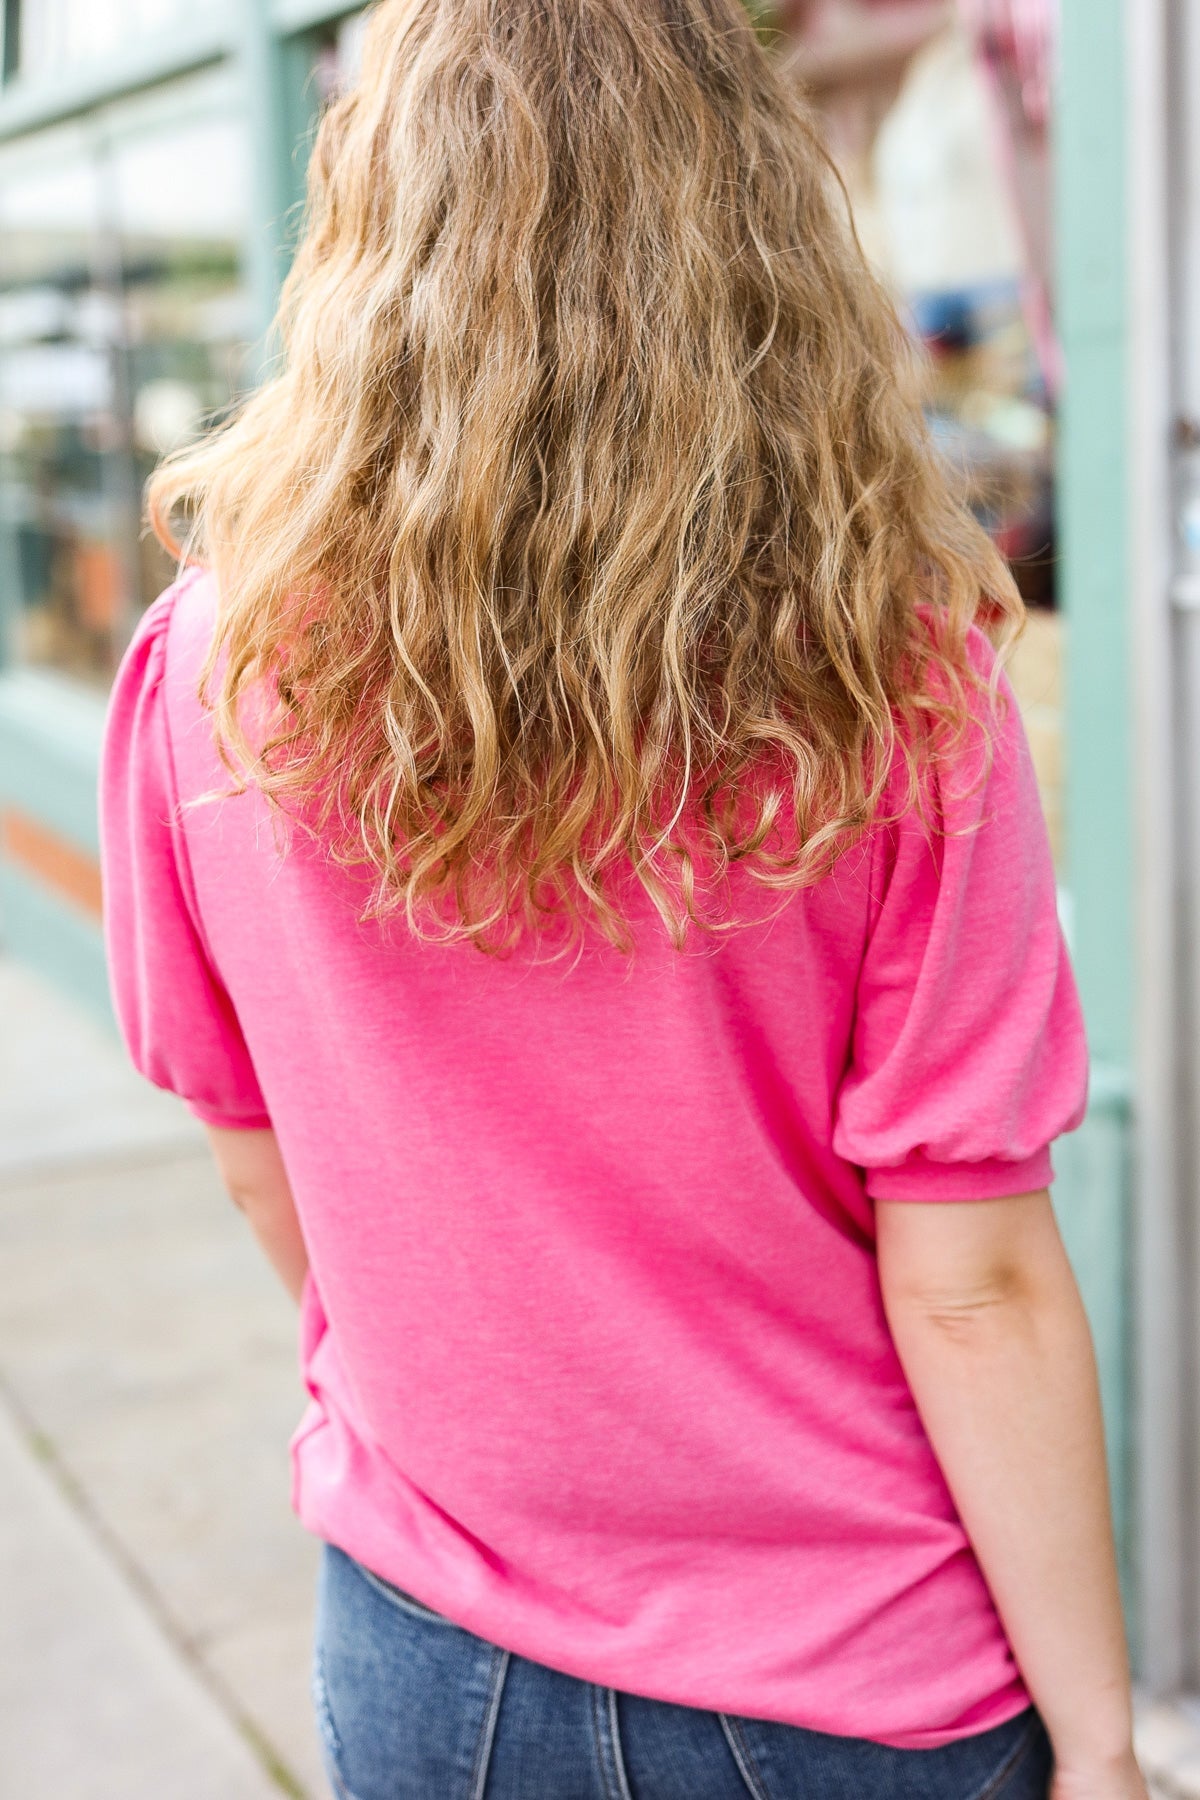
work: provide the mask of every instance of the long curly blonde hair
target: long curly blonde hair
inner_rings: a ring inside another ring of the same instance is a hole
[[[842,192],[805,104],[757,39],[739,0],[382,0],[369,27],[363,80],[324,116],[311,161],[306,231],[280,309],[281,369],[226,426],[168,461],[151,482],[149,515],[164,544],[215,569],[221,603],[204,686],[227,767],[373,877],[373,910],[405,912],[412,930],[499,949],[556,920],[627,946],[638,883],[673,937],[734,924],[720,901],[733,863],[782,895],[819,878],[880,810],[889,773],[906,757],[914,793],[935,742],[965,729],[975,707],[967,631],[980,616],[997,639],[1015,631],[1022,607],[1003,560],[960,502],[926,435],[906,333],[857,245]]]

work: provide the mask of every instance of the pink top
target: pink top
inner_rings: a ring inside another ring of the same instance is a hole
[[[136,1064],[210,1123],[277,1131],[311,1255],[300,1336],[310,1404],[293,1443],[294,1505],[307,1526],[474,1633],[567,1673],[645,1695],[911,1747],[930,1747],[1001,1723],[1029,1703],[1004,1633],[917,1413],[884,1319],[874,1249],[873,1197],[942,1202],[1036,1191],[1052,1178],[1047,1144],[1082,1118],[1087,1069],[1078,1002],[1056,919],[1054,880],[1029,754],[1012,704],[986,787],[939,797],[946,830],[931,839],[915,820],[879,830],[774,920],[678,954],[646,918],[632,962],[599,948],[574,964],[492,959],[357,922],[363,890],[300,836],[285,856],[259,795],[202,801],[226,785],[195,690],[214,621],[212,580],[193,573],[154,604],[125,660],[113,697],[102,778],[108,940],[117,1010]]]

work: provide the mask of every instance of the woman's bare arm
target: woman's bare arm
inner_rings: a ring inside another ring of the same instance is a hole
[[[914,1397],[992,1592],[1025,1679],[1049,1731],[1056,1754],[1055,1800],[1144,1800],[1145,1790],[1133,1758],[1130,1677],[1118,1584],[1094,1352],[1082,1302],[1059,1235],[1047,1191],[1013,1198],[957,1203],[877,1203],[879,1274],[888,1320]]]
[[[220,1172],[230,1196],[247,1217],[255,1236],[294,1300],[299,1299],[309,1260],[275,1133],[269,1130],[232,1130],[207,1127],[208,1137]]]

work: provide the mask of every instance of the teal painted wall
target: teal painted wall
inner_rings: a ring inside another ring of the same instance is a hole
[[[96,797],[103,700],[90,692],[30,670],[0,674],[0,805],[16,806],[92,857],[98,854],[99,838]],[[0,857],[0,942],[108,1020],[112,1020],[101,932],[97,921]]]
[[[18,947],[21,961],[40,972],[82,1004],[115,1031],[101,931],[96,921],[24,874],[15,866],[0,861],[0,913],[5,941]]]
[[[1089,1307],[1102,1376],[1117,1520],[1126,1575],[1131,1565],[1129,1300],[1131,1079],[1134,975],[1131,752],[1132,705],[1127,549],[1126,383],[1127,371],[1124,0],[1063,0],[1060,92],[1057,113],[1058,312],[1067,372],[1060,426],[1059,511],[1061,586],[1067,633],[1067,878],[1074,952],[1095,1066],[1091,1115],[1076,1139],[1060,1146],[1056,1197],[1064,1232]]]

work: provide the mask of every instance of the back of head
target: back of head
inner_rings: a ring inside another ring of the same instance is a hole
[[[230,762],[281,806],[318,823],[336,854],[375,872],[378,908],[404,907],[414,928],[497,947],[557,916],[625,943],[630,875],[644,886],[675,939],[721,913],[711,902],[731,861],[783,892],[815,879],[875,813],[898,748],[917,786],[924,745],[965,725],[972,705],[965,637],[983,602],[1002,630],[1020,615],[1013,584],[986,537],[954,499],[927,439],[900,324],[863,259],[808,111],[762,48],[737,0],[382,0],[369,30],[364,80],[325,116],[312,157],[307,230],[281,306],[282,369],[223,430],[168,463],[152,484],[152,518],[166,541],[176,507],[193,518],[192,553],[216,567],[222,608],[209,676],[217,727]],[[272,726],[250,740],[240,701],[266,687]]]

